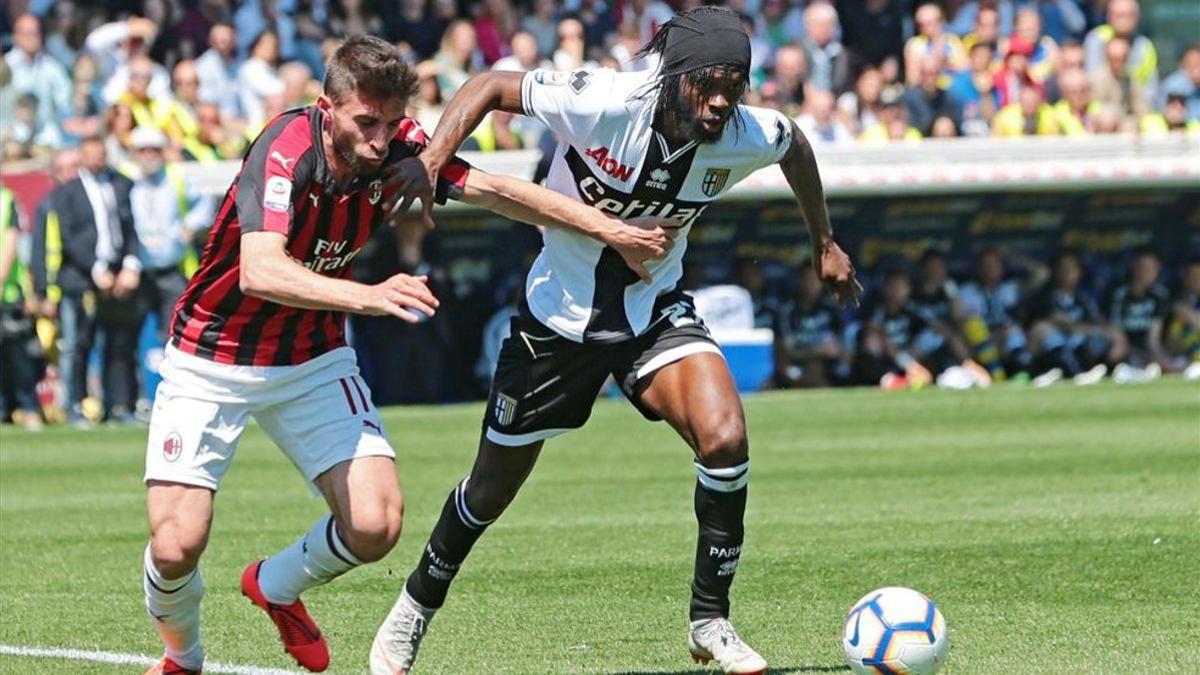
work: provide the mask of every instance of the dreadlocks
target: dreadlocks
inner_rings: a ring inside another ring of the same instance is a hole
[[[748,86],[750,53],[749,41],[736,15],[724,8],[704,6],[677,15],[661,27],[658,33],[637,52],[637,59],[657,55],[661,62],[658,78],[641,96],[656,95],[654,110],[657,117],[671,116],[681,121],[694,121],[696,106],[734,76],[740,74],[742,85],[735,91],[726,92],[734,103],[741,100]],[[743,122],[734,108],[732,115],[735,128],[739,130]],[[684,77],[691,88],[691,102],[683,89]]]

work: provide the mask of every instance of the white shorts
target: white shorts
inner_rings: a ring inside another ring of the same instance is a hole
[[[376,408],[371,404],[370,391],[359,375],[354,351],[345,346],[295,366],[243,366],[222,364],[186,354],[168,345],[160,370],[163,379],[157,389],[147,444],[145,481],[157,480],[204,487],[216,492],[232,458],[248,419],[252,416],[310,482],[338,463],[358,457],[379,456],[395,457]]]

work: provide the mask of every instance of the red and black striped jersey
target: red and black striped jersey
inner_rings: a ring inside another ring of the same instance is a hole
[[[246,232],[267,231],[285,235],[288,254],[311,271],[334,278],[348,278],[355,256],[374,231],[384,223],[384,207],[391,195],[377,178],[357,178],[343,189],[335,184],[327,166],[322,139],[321,112],[314,105],[285,112],[271,121],[248,149],[240,171],[223,198],[197,270],[176,306],[170,340],[181,351],[221,363],[253,366],[294,365],[346,344],[343,312],[297,308],[244,294],[240,288],[240,237]],[[390,146],[386,165],[420,153],[429,140],[415,120],[405,118]],[[440,174],[437,187],[437,202],[460,197],[470,166],[456,158]]]

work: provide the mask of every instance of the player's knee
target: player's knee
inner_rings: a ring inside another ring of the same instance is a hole
[[[150,549],[151,560],[155,568],[161,576],[167,579],[176,579],[181,578],[197,568],[206,543],[201,539],[192,540],[174,535],[157,535],[152,538]]]
[[[700,464],[712,468],[733,466],[745,462],[748,458],[748,443],[744,422],[740,416],[734,416],[718,423],[714,424],[696,436],[696,450]]]
[[[358,509],[341,528],[341,533],[352,553],[364,563],[378,561],[387,555],[397,543],[402,529],[403,513],[403,504],[401,499],[368,509]]]

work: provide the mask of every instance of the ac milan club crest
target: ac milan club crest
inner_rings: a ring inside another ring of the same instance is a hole
[[[173,462],[179,458],[183,448],[182,438],[178,432],[171,431],[163,442],[163,454],[165,459],[169,462]]]
[[[368,200],[371,205],[375,205],[378,204],[382,197],[383,190],[382,189],[382,180],[378,179],[371,182],[368,188],[370,191],[368,195]]]

